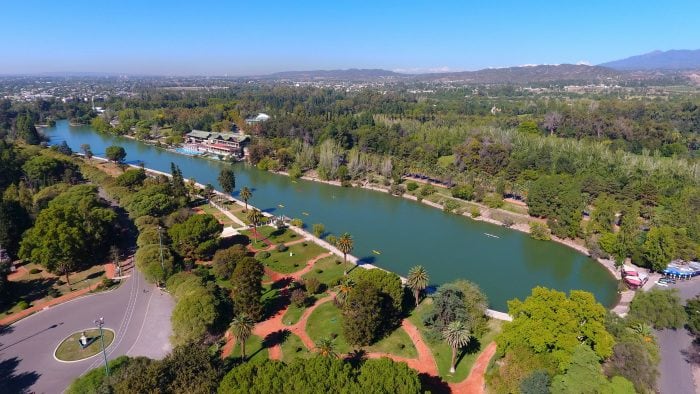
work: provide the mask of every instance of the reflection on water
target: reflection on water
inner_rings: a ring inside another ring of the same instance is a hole
[[[507,299],[527,297],[532,287],[540,285],[562,290],[581,289],[593,292],[602,304],[610,305],[616,300],[616,282],[602,266],[566,247],[552,242],[535,241],[523,233],[449,214],[419,203],[377,192],[354,188],[343,188],[301,180],[294,183],[287,177],[264,172],[242,164],[236,164],[236,189],[247,186],[254,192],[250,203],[268,212],[302,219],[306,224],[323,223],[330,234],[351,233],[355,240],[354,255],[405,276],[411,266],[420,264],[426,267],[433,283],[439,284],[459,278],[469,279],[479,284],[488,296],[492,308],[505,311]],[[215,185],[219,170],[224,163],[181,155],[129,139],[96,133],[89,127],[70,127],[66,121],[59,121],[56,127],[44,130],[54,144],[66,141],[75,152],[84,143],[90,144],[94,155],[103,156],[107,146],[117,144],[126,148],[128,161],[143,161],[146,167],[169,172],[171,161],[180,166],[184,176]],[[484,233],[494,234],[500,238],[488,237]],[[381,251],[381,255],[374,254],[373,250]]]

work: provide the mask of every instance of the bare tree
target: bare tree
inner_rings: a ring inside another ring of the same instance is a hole
[[[563,118],[561,114],[557,112],[550,112],[545,115],[544,127],[550,132],[550,135],[554,135],[560,126]]]

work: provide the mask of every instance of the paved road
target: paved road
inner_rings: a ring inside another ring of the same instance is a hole
[[[53,353],[60,342],[71,333],[94,327],[93,321],[103,315],[106,327],[116,332],[115,340],[107,349],[108,359],[124,355],[163,358],[170,350],[169,337],[171,333],[170,317],[174,304],[172,297],[146,282],[138,271],[134,269],[132,276],[116,290],[83,297],[38,313],[16,323],[0,332],[0,392],[17,393],[25,392],[46,393],[60,393],[77,377],[90,369],[103,365],[101,355],[75,363],[62,363],[54,360]]]
[[[693,338],[686,329],[681,329],[677,330],[665,330],[656,332],[658,343],[660,347],[660,353],[661,359],[659,367],[660,376],[658,382],[658,388],[662,394],[692,394],[700,391],[700,387],[696,388],[693,383],[692,364],[688,362],[686,352],[691,351],[691,347]],[[689,281],[683,281],[668,287],[678,289],[681,298],[683,303],[688,299],[700,294],[700,277]]]

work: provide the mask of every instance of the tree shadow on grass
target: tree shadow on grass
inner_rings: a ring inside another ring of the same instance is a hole
[[[266,336],[263,340],[262,345],[265,348],[270,348],[279,345],[283,344],[290,337],[291,331],[287,329],[283,329],[271,333]]]
[[[435,394],[448,394],[452,392],[449,385],[438,376],[434,376],[424,373],[420,373],[419,377],[423,391],[428,392]]]
[[[456,366],[458,366],[464,357],[468,355],[478,353],[481,349],[481,343],[478,338],[472,337],[468,344],[459,351],[456,361]]]
[[[38,379],[40,375],[36,371],[16,373],[16,370],[21,360],[16,357],[0,361],[0,382],[2,382],[3,390],[4,392],[13,393],[23,393],[30,392],[30,388]]]
[[[58,282],[58,278],[54,277],[55,278],[42,278],[27,280],[23,280],[15,282],[10,282],[10,290],[13,295],[11,298],[19,299],[20,297],[30,303],[48,296],[48,291]]]
[[[276,314],[281,311],[288,307],[290,303],[290,298],[288,294],[280,292],[277,296],[266,299],[263,303],[263,308],[264,312],[263,320],[269,319]]]

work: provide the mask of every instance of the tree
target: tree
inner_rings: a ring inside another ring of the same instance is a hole
[[[23,232],[31,226],[32,222],[28,212],[23,208],[19,202],[11,200],[4,200],[0,199],[0,247],[4,248],[10,256],[16,256],[18,251]]]
[[[139,247],[136,253],[135,258],[136,265],[148,281],[153,282],[158,282],[163,283],[168,277],[174,273],[175,267],[174,258],[170,248],[166,245],[162,247],[158,244],[149,244]]]
[[[420,293],[427,288],[429,281],[429,277],[424,267],[419,265],[414,267],[410,269],[407,279],[407,285],[413,292],[415,300],[415,305],[418,306],[419,302]]]
[[[223,190],[226,194],[231,194],[235,188],[236,183],[235,173],[231,165],[221,169],[217,179]]]
[[[124,148],[120,146],[113,145],[106,148],[106,155],[108,159],[116,163],[121,163],[125,158],[127,154]]]
[[[469,325],[469,328],[474,335],[479,336],[485,330],[486,326],[485,311],[488,303],[486,297],[477,285],[471,282],[463,280],[457,281],[445,284],[439,287],[433,297],[433,304],[432,309],[424,318],[424,323],[431,328],[431,332],[434,337],[439,338],[450,323],[457,321],[461,321]]]
[[[343,332],[346,339],[350,344],[360,346],[366,346],[371,344],[377,339],[382,322],[383,317],[380,312],[382,304],[382,298],[378,289],[369,282],[364,281],[357,284],[349,293],[343,308]]]
[[[174,247],[179,254],[184,257],[189,259],[210,257],[218,245],[220,235],[223,227],[213,215],[207,214],[191,216],[182,223],[175,224],[170,228],[168,232]]]
[[[520,386],[520,394],[549,394],[550,390],[549,391],[550,378],[548,374],[545,370],[536,370],[521,381]]]
[[[630,305],[630,318],[651,324],[657,329],[671,328],[676,329],[680,328],[686,323],[686,315],[676,289],[662,290],[656,288],[646,292],[641,292],[635,296]]]
[[[642,246],[642,251],[644,259],[651,268],[656,271],[661,271],[666,268],[667,264],[675,257],[676,251],[676,245],[674,237],[674,230],[670,227],[665,226],[661,227],[651,227]]]
[[[398,319],[402,315],[404,298],[404,287],[399,276],[392,272],[379,269],[361,269],[353,272],[352,277],[357,284],[364,283],[368,283],[378,290],[382,299],[381,309],[377,312],[383,316],[383,323],[382,328],[386,331],[390,330],[394,325],[398,323]]]
[[[552,394],[580,394],[610,392],[635,394],[633,385],[619,376],[615,384],[615,390],[603,374],[601,368],[597,354],[588,346],[584,344],[580,344],[576,348],[573,354],[564,374],[555,376],[552,381],[551,390]]]
[[[193,342],[201,342],[205,335],[214,327],[220,316],[218,308],[219,302],[212,292],[213,289],[204,286],[200,277],[183,272],[170,276],[167,282],[167,288],[176,300],[171,319],[173,330],[172,342],[177,345]]]
[[[15,123],[15,130],[16,136],[24,140],[27,144],[32,145],[38,145],[41,141],[41,137],[36,128],[34,124],[34,120],[30,113],[24,113],[17,116]]]
[[[457,351],[468,344],[471,338],[471,334],[469,330],[462,321],[453,321],[447,326],[443,332],[443,336],[445,340],[452,349],[452,353],[450,373],[455,374],[455,367]]]
[[[325,231],[325,227],[324,225],[320,223],[315,223],[317,224],[313,224],[312,229],[314,235],[319,238],[322,236]]]
[[[696,296],[695,298],[688,300],[685,308],[687,315],[688,327],[691,332],[692,333],[697,336],[700,336],[700,296]]]
[[[338,355],[335,350],[335,344],[333,338],[321,338],[316,342],[315,347],[316,351],[321,355],[327,357],[333,357],[337,359]]]
[[[214,194],[214,186],[209,183],[207,183],[203,191],[204,197],[208,200],[210,200]]]
[[[341,235],[338,239],[335,245],[342,254],[343,252],[344,262],[344,266],[348,265],[347,264],[347,254],[351,253],[353,249],[354,245],[353,239],[351,235],[346,232]],[[344,275],[347,275],[347,269],[344,270]]]
[[[144,181],[147,177],[144,169],[130,169],[121,174],[116,178],[115,183],[119,186],[127,187],[131,190],[135,190],[136,187],[142,186]]]
[[[231,331],[237,342],[239,342],[241,347],[241,356],[242,360],[246,360],[245,347],[245,343],[248,339],[252,333],[253,328],[255,323],[252,318],[245,313],[240,313],[235,316],[230,325]]]
[[[96,186],[81,185],[70,188],[49,203],[48,207],[40,212],[34,226],[25,233],[21,243],[19,253],[20,257],[40,264],[49,270],[64,274],[67,266],[70,270],[82,267],[94,262],[98,258],[103,256],[107,249],[108,243],[113,238],[114,224],[116,220],[116,213],[98,198]]]
[[[24,163],[22,169],[28,181],[35,190],[41,187],[53,184],[62,181],[67,183],[71,183],[80,178],[78,166],[64,159],[58,159],[41,155],[33,157]]]
[[[383,358],[366,360],[360,368],[357,378],[359,384],[358,393],[418,393],[423,392],[420,380],[417,372],[409,367],[406,363],[400,362],[395,362],[388,358],[382,357]]]
[[[75,270],[76,266],[75,262],[71,260],[61,260],[56,263],[56,271],[61,273],[65,275],[66,279],[66,282],[70,288],[72,287],[69,276],[70,272]]]
[[[215,276],[220,279],[229,280],[238,262],[239,261],[247,256],[247,253],[243,245],[236,244],[226,249],[217,250],[212,261],[212,268]]]
[[[247,212],[248,208],[248,201],[252,198],[252,194],[251,190],[247,187],[243,187],[240,191],[239,195],[242,200],[244,201],[245,205],[245,209]]]
[[[571,291],[569,297],[562,292],[541,287],[536,287],[524,302],[516,299],[508,302],[509,315],[513,316],[513,321],[505,324],[497,340],[500,354],[504,354],[515,347],[531,348],[536,354],[543,354],[557,364],[561,370],[565,370],[578,344],[585,344],[593,349],[598,358],[606,358],[612,355],[614,339],[605,326],[607,311],[603,306],[596,302],[592,294],[582,291]]]
[[[334,302],[335,302],[337,306],[341,307],[345,304],[348,295],[352,289],[355,285],[355,282],[350,278],[344,278],[338,286],[338,290],[334,298]]]
[[[636,340],[632,341],[627,340],[616,344],[613,349],[613,354],[606,363],[606,369],[608,376],[617,375],[624,377],[633,383],[638,392],[652,392],[655,386],[658,373],[657,366],[658,360],[651,353],[648,349],[648,344],[642,341]],[[653,344],[654,348],[657,345]]]
[[[232,289],[232,298],[236,312],[246,314],[256,321],[262,318],[263,307],[261,299],[262,287],[261,283],[264,273],[264,269],[261,263],[253,258],[247,257],[240,260],[237,264],[231,277]]]
[[[251,224],[253,225],[254,229],[254,233],[257,237],[257,228],[261,223],[264,217],[261,212],[260,210],[254,208],[247,213],[246,217]]]
[[[173,197],[184,200],[184,202],[179,205],[184,205],[188,199],[188,192],[180,167],[171,162],[171,189]]]
[[[80,147],[80,149],[83,154],[87,159],[91,159],[93,155],[93,153],[91,150],[91,146],[88,144],[81,144]]]

